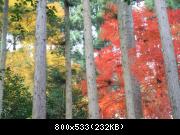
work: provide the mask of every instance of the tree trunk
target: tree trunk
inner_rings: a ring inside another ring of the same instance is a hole
[[[17,50],[16,49],[16,36],[13,36],[13,51]]]
[[[34,86],[33,105],[33,111],[32,118],[35,119],[45,119],[46,117],[46,0],[38,0],[37,9],[36,29],[36,33],[35,35],[36,39],[35,48],[35,67],[34,82]]]
[[[1,46],[0,59],[0,78],[1,76],[0,81],[0,118],[1,118],[3,107],[3,96],[4,86],[5,70],[6,57],[7,45],[7,36],[8,20],[8,11],[9,5],[8,7],[9,1],[10,0],[5,0],[4,8],[3,13],[3,19],[2,34],[2,42]]]
[[[90,4],[89,0],[83,0],[83,5],[84,23],[84,34],[85,44],[86,62],[86,73],[87,79],[88,97],[88,103],[89,119],[99,119],[99,111],[98,100],[98,96],[96,82],[95,64],[94,61],[94,53],[92,41],[92,25],[90,13]]]
[[[142,112],[141,97],[140,88],[138,83],[134,76],[132,75],[131,70],[130,68],[134,61],[135,56],[132,56],[128,55],[129,48],[130,49],[135,48],[134,30],[133,25],[132,9],[131,5],[128,5],[126,1],[125,3],[124,0],[119,0],[118,3],[118,15],[119,29],[121,45],[122,62],[123,72],[123,76],[125,84],[125,92],[126,102],[127,114],[127,118],[130,119],[142,118]]]
[[[72,76],[71,67],[71,53],[70,36],[70,25],[69,21],[70,23],[69,16],[69,4],[68,0],[65,0],[64,3],[65,20],[65,50],[66,66],[66,119],[72,119],[72,87],[71,80]]]
[[[174,52],[173,44],[170,29],[167,13],[165,0],[154,0],[155,4],[155,8],[158,19],[160,35],[161,35],[161,41],[162,45],[163,53],[164,58],[166,75],[168,87],[169,93],[169,95],[171,102],[173,113],[173,118],[178,119],[180,119],[180,85],[178,75],[178,73],[176,59]]]

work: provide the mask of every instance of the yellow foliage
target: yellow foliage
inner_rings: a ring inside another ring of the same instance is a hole
[[[48,66],[50,66],[54,67],[61,70],[59,71],[61,72],[65,72],[65,57],[64,56],[60,56],[54,53],[48,52],[47,53],[47,62]]]
[[[14,4],[18,1],[16,0],[9,0],[9,5],[10,7],[14,6]]]
[[[7,55],[6,67],[10,67],[10,68],[14,73],[19,74],[19,75],[24,77],[26,86],[28,86],[30,87],[30,91],[31,93],[33,88],[34,64],[34,49],[32,49],[32,46],[24,46],[24,47],[16,51],[12,52],[8,52]],[[54,54],[56,53],[52,53],[49,51],[47,51],[47,67],[51,67],[59,69],[59,71],[65,75],[66,70],[65,67],[65,57],[60,55]],[[72,66],[72,71],[73,69],[76,73],[80,72],[81,69],[79,64],[73,63]]]
[[[9,0],[9,7],[15,6],[14,5],[14,4],[19,2],[21,0]],[[27,7],[31,7],[31,4],[30,3],[26,3],[28,4]]]
[[[21,26],[23,28],[28,35],[25,36],[25,39],[23,39],[24,44],[27,43],[32,43],[34,42],[34,38],[36,22],[36,11],[32,11],[27,13],[20,17],[22,18],[21,21],[15,22],[10,22],[10,25],[8,29],[9,33],[20,33],[19,29],[16,27]],[[47,42],[49,43],[47,44],[59,45],[63,37],[64,37],[60,30],[53,26],[48,23],[47,24],[47,28],[49,29],[50,33],[53,33],[53,35],[48,36]],[[55,14],[58,18],[62,18],[64,15],[64,11],[59,2],[52,2],[47,4],[50,9],[55,9]],[[13,7],[15,3],[22,2],[19,0],[10,0],[10,4],[9,2],[10,7]],[[30,10],[32,10],[33,7],[29,4],[25,7],[28,8]],[[9,13],[9,17],[10,16],[14,13]]]
[[[48,3],[47,6],[52,9],[53,7],[56,11],[56,16],[61,17],[65,16],[64,15],[64,11],[59,2],[50,2],[52,3]],[[15,5],[15,3],[17,3],[21,0],[9,0],[9,6],[11,7]],[[31,5],[29,2],[27,6],[29,9],[31,6]]]
[[[80,64],[74,63],[72,65],[72,69],[76,71],[77,75],[79,72],[80,74],[81,68]]]
[[[64,16],[64,11],[62,7],[61,7],[59,2],[51,2],[53,3],[48,3],[48,7],[52,9],[55,8],[56,12],[55,13],[56,16],[60,17],[60,18]]]
[[[33,80],[34,64],[32,50],[33,49],[31,49],[26,46],[26,48],[23,48],[17,51],[13,52],[8,52],[7,54],[6,67],[10,67],[10,68],[14,73],[19,74],[19,75],[24,77],[25,81],[25,84],[30,87],[31,90],[33,87]]]

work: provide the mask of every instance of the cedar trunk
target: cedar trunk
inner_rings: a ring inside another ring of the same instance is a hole
[[[70,36],[70,25],[69,20],[70,22],[69,15],[69,4],[68,0],[65,0],[64,3],[65,19],[65,50],[66,66],[66,119],[72,119],[72,87],[71,80],[72,76],[71,65],[71,53]]]
[[[178,119],[180,119],[180,85],[178,75],[178,71],[177,66],[176,59],[174,51],[173,43],[171,34],[170,29],[167,13],[166,4],[165,0],[155,0],[155,7],[156,13],[158,18],[159,28],[160,33],[164,59],[166,75],[168,87],[169,95],[171,102],[173,113],[173,118]]]
[[[96,82],[95,64],[94,61],[94,53],[92,41],[92,25],[90,11],[90,4],[89,0],[83,0],[83,5],[84,23],[84,32],[85,46],[86,64],[86,75],[87,79],[88,97],[88,105],[89,119],[99,119],[99,111],[98,100],[98,96]]]
[[[121,46],[122,62],[123,72],[123,76],[125,84],[125,94],[126,100],[127,118],[130,119],[135,119],[142,118],[142,113],[141,94],[139,84],[138,82],[133,75],[131,71],[131,65],[133,64],[135,56],[129,55],[128,54],[129,50],[135,48],[134,28],[133,25],[132,9],[131,5],[128,5],[126,1],[125,3],[124,0],[118,0],[118,17],[119,29]]]
[[[36,39],[35,48],[35,68],[34,81],[34,85],[33,104],[33,111],[32,118],[35,119],[45,119],[46,117],[46,0],[38,0],[37,6],[37,10],[36,27],[36,31],[35,35]]]
[[[1,41],[2,41],[1,47],[0,58],[0,78],[1,76],[0,81],[0,118],[1,118],[3,107],[3,96],[4,86],[5,70],[6,59],[7,45],[7,38],[8,22],[8,12],[9,4],[9,0],[5,0],[5,2],[3,12],[3,20],[2,33],[2,37]]]

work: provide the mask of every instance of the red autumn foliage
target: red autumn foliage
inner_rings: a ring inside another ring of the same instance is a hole
[[[161,49],[160,34],[158,28],[158,24],[157,19],[154,13],[145,8],[138,10],[133,10],[134,26],[135,35],[136,43],[136,48],[129,50],[130,56],[134,54],[135,56],[134,63],[131,68],[132,73],[137,79],[140,83],[142,96],[143,112],[145,118],[171,118],[171,109],[168,97],[167,86],[165,74],[164,63]],[[122,72],[121,57],[120,44],[118,28],[117,15],[117,9],[115,5],[111,4],[108,6],[109,10],[105,12],[104,17],[104,22],[101,26],[100,34],[99,37],[103,40],[110,41],[109,46],[105,47],[98,51],[97,50],[98,54],[95,59],[98,74],[97,79],[97,83],[99,95],[99,104],[102,118],[124,118],[126,113],[125,104],[124,89],[123,70]],[[169,20],[172,32],[175,53],[177,58],[179,76],[180,78],[180,40],[179,36],[180,26],[180,10],[168,9]],[[84,80],[83,85],[83,93],[86,94],[86,86]]]

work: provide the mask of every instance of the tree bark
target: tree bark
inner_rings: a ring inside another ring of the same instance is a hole
[[[166,5],[165,0],[154,0],[155,4],[155,8],[158,19],[160,35],[161,36],[161,40],[163,52],[163,56],[164,58],[166,75],[168,87],[169,95],[171,102],[173,113],[173,118],[178,119],[180,119],[180,85],[178,75],[177,65],[176,60],[176,56],[175,58],[173,43],[171,34],[170,29],[167,13]]]
[[[16,36],[13,36],[13,51],[17,50],[16,49],[16,43],[17,39],[16,41]]]
[[[66,66],[66,119],[72,119],[72,85],[71,81],[72,77],[71,64],[71,53],[70,36],[70,25],[69,21],[70,23],[69,14],[69,4],[68,0],[65,0],[64,3],[65,20],[65,50]]]
[[[95,64],[94,61],[94,53],[92,41],[92,25],[90,11],[90,4],[89,0],[83,0],[83,5],[84,23],[84,32],[85,46],[86,64],[86,73],[87,79],[88,97],[88,105],[89,119],[99,119],[99,111],[98,100],[98,96],[96,82]]]
[[[34,82],[34,86],[33,105],[33,111],[32,118],[35,119],[45,119],[46,117],[46,3],[47,5],[46,0],[38,0],[37,6],[37,10],[36,27],[36,31],[35,38],[36,36],[35,51],[35,67]]]
[[[125,3],[124,0],[118,0],[118,17],[119,29],[121,46],[122,62],[123,72],[123,76],[125,84],[125,94],[126,100],[127,118],[129,119],[133,119],[142,118],[142,114],[141,95],[140,88],[138,82],[133,75],[130,68],[134,61],[135,56],[132,56],[128,55],[129,49],[135,48],[134,29],[133,25],[132,9],[131,5],[128,5],[126,1]]]
[[[5,0],[3,12],[3,19],[2,34],[2,42],[1,46],[0,59],[0,78],[1,76],[0,81],[0,118],[1,118],[3,107],[3,96],[4,86],[5,70],[6,59],[7,43],[7,38],[8,22],[8,12],[9,4],[9,0]]]

